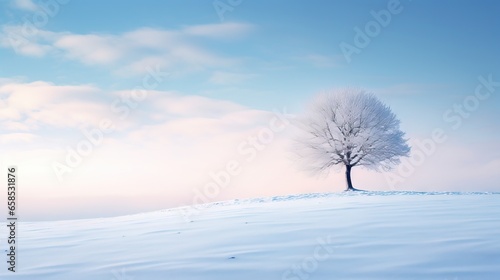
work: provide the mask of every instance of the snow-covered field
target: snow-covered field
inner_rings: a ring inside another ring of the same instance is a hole
[[[214,203],[202,208],[201,212],[186,218],[179,209],[174,209],[122,217],[85,220],[22,223],[19,230],[18,273],[8,272],[5,262],[1,265],[0,279],[101,279],[105,280],[176,279],[258,280],[271,279],[441,279],[500,279],[500,194],[420,193],[360,193],[346,194],[316,194]],[[2,248],[5,248],[6,226],[2,223]]]

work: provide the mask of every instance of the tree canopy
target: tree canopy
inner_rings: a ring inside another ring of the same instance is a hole
[[[400,122],[388,106],[382,103],[375,95],[356,88],[347,88],[319,95],[315,98],[307,115],[301,124],[303,132],[297,139],[296,153],[305,161],[308,169],[316,173],[325,172],[336,166],[346,166],[348,189],[354,189],[350,181],[350,169],[355,166],[363,166],[367,168],[388,170],[400,163],[400,158],[409,155],[410,149],[406,142],[405,135],[400,129]]]

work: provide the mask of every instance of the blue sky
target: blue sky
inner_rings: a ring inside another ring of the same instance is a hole
[[[416,171],[395,188],[421,190],[500,190],[497,171],[500,163],[498,120],[500,116],[499,87],[459,119],[454,104],[462,105],[474,95],[480,77],[500,82],[499,57],[500,39],[497,1],[242,1],[58,1],[0,0],[0,108],[2,165],[16,164],[25,169],[26,199],[34,203],[25,213],[34,219],[74,218],[128,213],[189,204],[195,188],[210,179],[209,172],[220,168],[230,159],[238,156],[237,145],[267,125],[274,110],[284,110],[299,115],[314,94],[345,86],[358,86],[374,92],[397,113],[410,140],[427,139],[435,128],[444,129],[448,138]],[[326,178],[311,178],[291,167],[286,147],[293,132],[291,127],[277,136],[233,181],[234,188],[223,192],[212,200],[307,192],[340,190],[344,187],[342,173],[333,173]],[[113,120],[117,128],[94,147],[91,154],[61,181],[54,175],[53,162],[64,162],[68,149],[83,141],[81,125],[93,130],[104,118]],[[356,28],[363,30],[375,21],[373,13],[390,13],[390,20],[370,37],[369,43],[347,59],[339,45],[345,43],[355,46]],[[123,96],[129,96],[134,88],[142,85],[152,68],[164,74],[145,99],[123,108]],[[358,180],[369,189],[388,189],[386,174],[359,171]],[[140,192],[136,185],[141,179],[139,175],[132,175],[136,161],[140,161],[149,186],[142,202],[130,203]],[[64,203],[77,205],[67,216],[57,213]],[[111,104],[131,112],[123,120]],[[84,206],[92,201],[97,205],[94,213]],[[13,47],[11,38],[21,38],[17,47]],[[172,176],[161,172],[177,168]],[[53,4],[48,12],[44,8],[46,1]],[[216,8],[230,7],[222,15]],[[29,23],[36,25],[35,30],[26,29]],[[39,208],[48,209],[39,215],[35,214]],[[298,174],[290,180],[289,173]]]

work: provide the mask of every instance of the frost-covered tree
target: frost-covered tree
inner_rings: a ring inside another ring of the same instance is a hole
[[[310,110],[301,124],[303,132],[298,138],[295,150],[301,160],[305,160],[308,168],[315,173],[321,173],[327,171],[336,166],[340,167],[345,166],[345,170],[347,185],[347,190],[357,190],[352,186],[351,175],[351,169],[356,166],[363,166],[367,168],[389,170],[400,163],[400,157],[409,155],[410,150],[403,133],[400,129],[400,122],[388,106],[382,103],[375,95],[356,88],[347,88],[320,95],[312,102]]]

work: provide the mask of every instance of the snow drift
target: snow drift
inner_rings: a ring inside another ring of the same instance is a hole
[[[500,272],[500,193],[420,193],[398,192],[353,192],[338,194],[314,194],[230,201],[205,205],[197,215],[185,217],[181,208],[171,209],[156,212],[111,218],[49,222],[29,222],[19,224],[18,272],[8,272],[5,263],[1,266],[0,279],[101,279],[105,280],[174,279],[184,280],[199,279],[294,279],[498,279]],[[5,222],[2,227],[2,236],[6,236]]]

